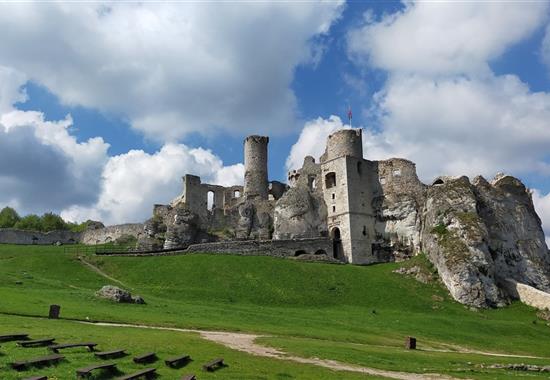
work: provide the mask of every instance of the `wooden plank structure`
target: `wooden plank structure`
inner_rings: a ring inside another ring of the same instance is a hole
[[[410,337],[410,336],[405,339],[405,348],[408,349],[412,350],[416,349],[416,338],[414,337]]]
[[[101,352],[96,352],[94,355],[97,357],[102,359],[115,358],[121,357],[126,355],[125,349],[118,349],[116,350],[107,351]]]
[[[154,377],[156,374],[156,368],[147,368],[134,373],[120,377],[116,380],[125,380],[138,379],[143,377],[144,378],[148,379]]]
[[[152,352],[151,352],[138,356],[134,357],[133,360],[135,363],[139,364],[144,363],[148,363],[156,361],[157,359],[156,353]]]
[[[79,347],[87,347],[89,351],[94,351],[95,346],[98,344],[89,342],[87,343],[78,343],[62,344],[52,345],[47,348],[50,349],[50,350],[57,353],[59,350],[64,349]]]
[[[20,340],[24,340],[28,339],[28,334],[26,333],[12,333],[8,334],[4,334],[0,335],[0,342],[4,342]]]
[[[180,356],[169,358],[165,360],[165,364],[170,367],[175,368],[179,367],[187,363],[187,362],[191,361],[190,355],[185,354]]]
[[[215,370],[225,366],[223,358],[217,358],[203,365],[203,370],[208,371],[215,371]]]
[[[19,341],[18,340],[17,345],[23,347],[35,347],[48,346],[52,344],[55,340],[55,338],[42,338],[44,339],[33,340],[29,340]]]
[[[52,364],[64,359],[64,356],[57,354],[50,355],[16,362],[10,364],[12,368],[17,370],[21,370],[33,365],[47,365]]]
[[[90,365],[90,366],[78,369],[76,371],[77,378],[88,377],[90,376],[93,371],[98,370],[106,370],[112,372],[116,371],[116,363],[99,363],[101,364]]]

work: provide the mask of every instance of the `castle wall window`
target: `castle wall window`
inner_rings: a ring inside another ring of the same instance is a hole
[[[336,186],[336,174],[335,172],[331,172],[327,174],[326,173],[325,180],[326,188],[328,189]]]
[[[214,201],[215,195],[213,191],[208,191],[207,196],[207,208],[208,210],[212,210],[214,206]]]
[[[336,206],[332,206],[332,211],[335,212],[336,210]]]
[[[314,176],[310,176],[309,178],[308,176],[308,185],[310,190],[314,190],[316,187],[316,178]]]
[[[234,198],[239,198],[240,196],[240,192],[239,190],[235,190],[234,193]]]
[[[332,193],[332,200],[336,199],[335,198],[335,193]]]
[[[396,169],[393,171],[393,175],[396,176],[401,176],[401,169]]]
[[[386,178],[382,177],[381,179],[380,177],[380,182],[382,185],[386,184]]]

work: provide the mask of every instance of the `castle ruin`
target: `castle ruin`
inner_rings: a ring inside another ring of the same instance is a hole
[[[423,252],[434,265],[454,298],[460,302],[475,306],[496,306],[507,303],[504,281],[512,280],[550,292],[550,258],[539,218],[534,209],[530,192],[518,179],[499,173],[491,183],[479,176],[470,181],[468,177],[439,177],[430,185],[423,184],[417,177],[415,163],[399,158],[377,161],[363,159],[362,129],[340,129],[328,137],[325,151],[318,162],[311,156],[305,157],[302,168],[288,172],[288,184],[268,180],[268,136],[248,136],[244,141],[245,184],[226,187],[202,183],[199,177],[187,174],[183,178],[183,193],[168,205],[155,205],[153,216],[146,224],[139,244],[146,249],[186,248],[190,252],[257,254],[321,260],[355,264],[367,264],[404,260]]]

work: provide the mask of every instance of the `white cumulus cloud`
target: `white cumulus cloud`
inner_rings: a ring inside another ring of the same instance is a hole
[[[548,16],[549,2],[532,2],[527,5],[520,2],[509,2],[505,4],[494,2],[451,2],[407,1],[405,8],[401,11],[383,16],[381,20],[376,21],[369,17],[364,25],[351,31],[348,37],[348,49],[353,58],[383,69],[395,72],[409,72],[433,75],[465,73],[480,73],[488,71],[488,62],[500,56],[507,48],[531,34]]]
[[[65,104],[95,108],[124,118],[149,137],[163,141],[173,141],[193,131],[210,135],[220,128],[239,134],[289,131],[296,127],[296,98],[290,87],[296,67],[301,64],[315,63],[322,49],[317,38],[327,33],[331,25],[342,13],[343,1],[324,2],[257,2],[241,4],[198,2],[154,3],[105,2],[77,3],[52,2],[39,4],[9,2],[0,4],[0,29],[7,32],[0,39],[0,65],[17,69],[28,78],[45,86]]]
[[[26,112],[14,110],[0,115],[0,189],[0,205],[13,205],[22,213],[53,211],[75,204],[90,204],[96,200],[99,189],[97,180],[107,159],[108,145],[100,138],[94,138],[84,142],[77,142],[76,138],[70,134],[69,129],[73,123],[69,115],[64,120],[54,121],[46,121],[42,113],[30,111]]]

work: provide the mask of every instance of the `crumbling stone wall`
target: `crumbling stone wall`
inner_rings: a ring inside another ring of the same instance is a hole
[[[264,255],[278,257],[298,257],[303,255],[320,256],[325,256],[325,258],[333,258],[332,247],[332,242],[327,238],[317,238],[313,239],[268,240],[229,241],[189,245],[185,252],[202,252],[226,254],[249,255]]]
[[[97,229],[88,229],[81,233],[80,243],[91,245],[98,244],[103,244],[114,241],[122,236],[127,235],[133,236],[139,239],[144,233],[144,224],[140,223],[135,223],[133,224],[125,224],[109,226]]]
[[[50,245],[58,243],[65,244],[74,244],[80,242],[80,233],[77,233],[69,231],[53,231],[45,233],[37,231],[20,230],[11,228],[0,229],[0,244],[20,244],[29,245],[33,244],[38,245]]]

